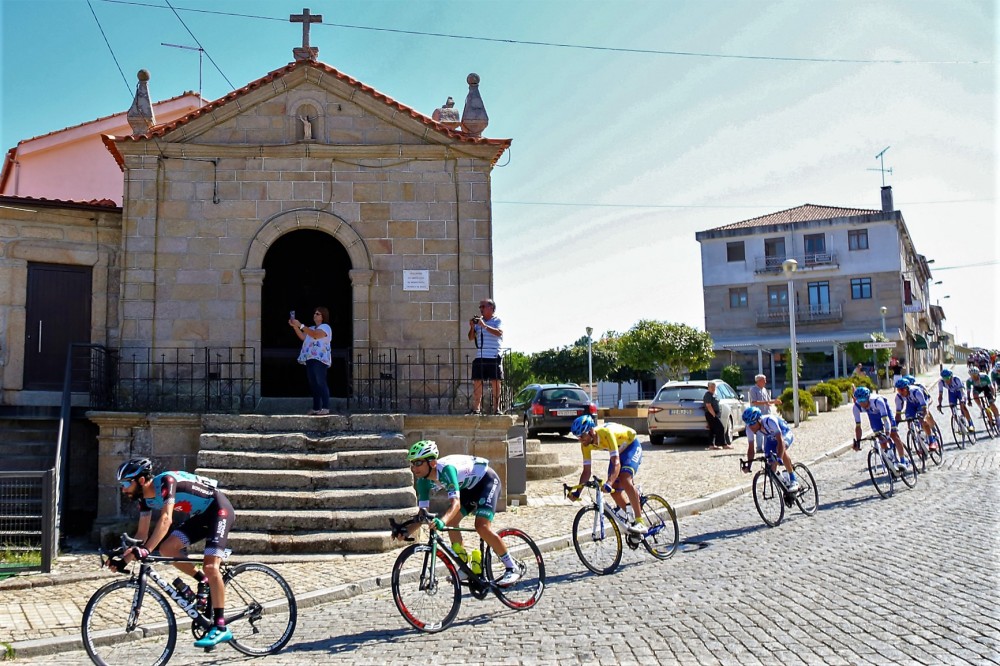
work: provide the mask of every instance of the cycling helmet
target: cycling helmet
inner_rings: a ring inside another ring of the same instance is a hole
[[[439,448],[433,440],[420,440],[413,444],[409,449],[407,455],[407,460],[410,462],[435,459],[439,458]]]
[[[906,380],[909,385],[912,385],[916,384],[916,378],[912,375],[904,375],[902,378]]]
[[[870,398],[871,391],[867,388],[862,386],[858,386],[855,390],[853,395],[856,401],[861,402],[868,402]]]
[[[153,462],[147,458],[135,458],[127,461],[121,464],[117,470],[116,477],[119,482],[133,479],[140,476],[151,477]]]
[[[942,378],[947,380],[952,378],[953,374],[953,372],[949,369],[942,369],[940,374]]]
[[[755,407],[748,407],[743,411],[742,416],[743,421],[749,426],[757,424],[761,418],[761,412],[759,408]]]
[[[579,437],[590,430],[596,427],[596,423],[590,415],[585,414],[576,418],[571,425],[570,431],[574,436]]]
[[[980,375],[980,370],[979,368],[975,366],[971,366],[969,369],[969,374],[972,375],[976,375],[976,376]]]
[[[896,389],[909,389],[910,383],[906,378],[902,377],[898,377],[893,384]]]

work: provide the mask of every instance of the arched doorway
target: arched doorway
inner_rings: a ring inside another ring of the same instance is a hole
[[[347,397],[349,389],[348,363],[353,336],[352,288],[349,273],[352,267],[351,260],[345,247],[329,234],[319,230],[305,229],[286,233],[271,244],[263,258],[264,279],[261,290],[261,396],[266,397],[306,397],[310,395],[303,367],[295,362],[302,344],[288,324],[289,312],[295,310],[297,319],[311,326],[313,309],[320,305],[328,308],[331,316],[333,363],[328,374],[328,383],[333,397]]]

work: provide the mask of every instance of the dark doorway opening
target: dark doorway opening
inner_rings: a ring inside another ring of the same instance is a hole
[[[70,342],[90,343],[91,322],[92,271],[91,267],[35,263],[28,263],[24,369],[24,388],[28,390],[60,391],[63,385],[67,350]],[[84,382],[72,390],[87,390]],[[80,350],[82,357],[86,359],[88,352]]]
[[[304,367],[296,362],[302,344],[288,323],[290,311],[294,310],[299,321],[311,326],[314,307],[323,306],[330,310],[333,362],[328,372],[328,384],[333,397],[348,397],[350,386],[348,370],[353,336],[352,292],[349,274],[352,265],[346,249],[328,233],[315,230],[301,230],[286,234],[273,243],[264,257],[265,278],[262,287],[261,318],[261,395],[265,397],[306,397],[310,395]]]

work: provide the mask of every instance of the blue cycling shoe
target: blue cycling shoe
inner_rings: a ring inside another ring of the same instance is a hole
[[[228,627],[219,627],[215,626],[205,636],[195,642],[194,646],[200,648],[209,648],[214,647],[220,643],[224,642],[228,642],[233,639],[233,635]]]

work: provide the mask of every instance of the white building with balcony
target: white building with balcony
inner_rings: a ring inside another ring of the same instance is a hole
[[[882,187],[882,210],[805,205],[695,233],[701,246],[705,328],[713,337],[716,356],[710,374],[731,363],[768,374],[772,382],[784,383],[784,351],[790,347],[789,281],[795,304],[796,340],[805,380],[849,374],[843,345],[857,341],[870,341],[873,332],[884,331],[887,339],[897,343],[891,354],[910,371],[922,371],[937,358],[927,351],[928,340],[939,333],[929,311],[928,290],[931,274],[926,257],[917,253],[900,211],[893,210],[891,187]],[[795,259],[798,269],[789,275],[781,269],[786,259]]]

